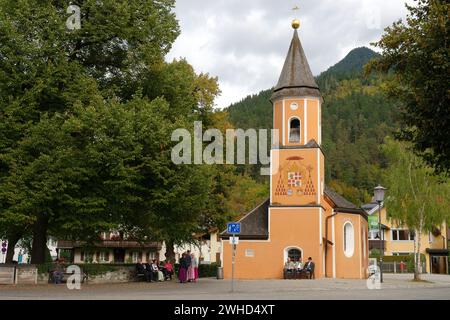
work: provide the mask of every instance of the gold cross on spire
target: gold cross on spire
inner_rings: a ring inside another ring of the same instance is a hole
[[[294,29],[298,29],[300,26],[300,20],[296,18],[292,21],[292,26]],[[297,5],[291,9],[295,12],[299,10],[299,8]]]

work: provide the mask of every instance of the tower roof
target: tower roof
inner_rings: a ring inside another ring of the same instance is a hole
[[[272,101],[278,98],[287,96],[291,97],[304,96],[312,96],[321,98],[320,90],[313,76],[305,54],[300,41],[297,30],[295,29],[292,41],[278,82],[274,89],[274,92],[271,98]]]

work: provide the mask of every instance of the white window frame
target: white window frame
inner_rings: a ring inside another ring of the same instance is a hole
[[[137,262],[139,259],[139,251],[132,251],[131,253],[132,261],[133,263],[137,263]]]
[[[355,249],[355,229],[352,222],[348,221],[344,223],[343,228],[343,249],[344,255],[348,258],[349,258],[353,257]],[[350,241],[351,242],[347,243],[346,234],[347,233],[346,230],[347,225],[349,225],[351,229],[351,236]],[[349,245],[350,243],[352,244],[351,247],[347,248],[346,249],[346,245]]]
[[[413,231],[414,232],[414,236],[412,240],[411,237],[411,230],[403,228],[393,228],[395,229],[391,229],[390,236],[391,234],[391,240],[394,242],[402,242],[404,243],[409,242],[414,242],[415,232]],[[409,240],[399,240],[399,231],[406,231],[408,232]],[[397,240],[394,240],[394,232],[397,232]]]
[[[111,260],[111,256],[109,251],[100,251],[99,258],[100,261],[98,262],[110,262]],[[106,254],[107,252],[109,258],[107,261],[106,258]]]
[[[288,252],[293,249],[299,250],[301,254],[301,258],[303,262],[304,257],[304,253],[303,249],[297,246],[289,246],[284,249],[284,253],[283,258],[284,258],[283,262],[283,266],[286,262],[288,257]]]

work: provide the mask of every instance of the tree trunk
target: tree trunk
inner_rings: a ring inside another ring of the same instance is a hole
[[[48,217],[43,214],[40,214],[33,227],[33,235],[31,257],[31,264],[42,264],[46,262],[47,242]]]
[[[423,216],[424,212],[423,213],[424,209],[423,207],[421,210],[421,212],[419,224],[419,228],[417,236],[417,253],[416,251],[417,257],[417,264],[415,270],[414,280],[416,281],[420,281],[421,279],[420,273],[421,265],[421,258],[420,254],[421,242],[421,238],[423,230],[423,226],[424,218]]]
[[[15,246],[22,236],[22,234],[18,232],[17,232],[9,235],[7,241],[8,239],[8,244],[6,258],[5,263],[13,263],[14,254],[15,250]]]
[[[174,242],[171,240],[167,240],[166,242],[165,240],[166,248],[166,252],[165,254],[166,260],[171,260],[169,261],[175,262],[175,261]]]
[[[418,273],[417,262],[417,251],[418,253],[417,246],[417,242],[418,238],[417,235],[416,235],[414,241],[414,280],[416,280],[417,281],[419,277]],[[417,234],[418,232],[415,233]]]

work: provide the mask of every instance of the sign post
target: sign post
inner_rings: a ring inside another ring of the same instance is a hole
[[[3,241],[2,244],[1,248],[2,258],[2,263],[5,263],[5,257],[7,250],[7,241]]]
[[[241,224],[239,223],[228,223],[227,226],[227,232],[233,236],[230,239],[230,243],[233,247],[232,254],[232,267],[231,288],[231,292],[234,292],[234,277],[235,265],[236,247],[238,243],[238,237],[236,237],[236,234],[240,234],[241,230]]]

